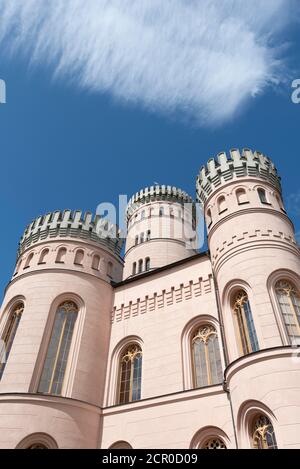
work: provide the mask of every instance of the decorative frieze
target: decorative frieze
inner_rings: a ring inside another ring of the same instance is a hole
[[[181,284],[175,287],[173,286],[168,290],[163,290],[159,292],[155,292],[150,296],[146,296],[143,298],[139,298],[126,304],[122,304],[119,306],[115,306],[112,312],[112,323],[117,322],[148,313],[158,311],[162,309],[166,309],[171,306],[199,297],[206,294],[211,293],[213,287],[211,274],[206,279],[200,278],[196,281],[192,280],[185,284]]]

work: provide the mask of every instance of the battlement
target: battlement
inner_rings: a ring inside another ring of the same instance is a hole
[[[101,244],[114,253],[120,255],[124,240],[120,236],[120,230],[114,225],[97,215],[93,217],[92,213],[88,212],[66,210],[62,211],[56,211],[37,218],[31,223],[27,227],[24,232],[19,243],[18,255],[20,255],[30,246],[40,241],[57,238],[63,239],[66,238],[77,238]]]
[[[269,182],[281,193],[281,188],[280,177],[278,176],[276,168],[270,158],[257,151],[253,152],[249,149],[243,149],[241,153],[238,149],[231,149],[228,155],[224,152],[219,153],[216,158],[210,159],[207,164],[200,169],[200,173],[197,179],[197,198],[200,203],[204,204],[211,193],[221,185],[233,179],[238,178],[247,177],[247,176],[260,178]]]
[[[150,202],[159,201],[164,201],[177,202],[182,204],[187,203],[194,203],[193,198],[184,191],[179,188],[173,186],[165,185],[156,185],[154,186],[146,187],[135,194],[129,201],[126,212],[127,214],[127,220],[129,219],[133,212],[137,209],[142,205]]]

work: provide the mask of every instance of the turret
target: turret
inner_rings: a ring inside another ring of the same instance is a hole
[[[195,231],[196,221],[195,205],[192,199],[186,192],[174,187],[162,185],[158,185],[146,188],[135,194],[130,200],[127,207],[127,227],[128,231],[126,243],[124,278],[137,275],[141,273],[167,265],[190,256],[197,252],[197,239]]]
[[[261,153],[246,149],[241,152],[237,150],[231,150],[229,154],[219,153],[216,159],[210,159],[206,167],[202,167],[197,182],[197,199],[203,205],[208,234],[208,241],[212,264],[218,285],[223,306],[231,304],[230,286],[236,283],[249,285],[249,295],[253,295],[253,315],[257,317],[256,336],[260,347],[268,347],[281,344],[281,333],[278,329],[275,316],[270,303],[267,285],[270,275],[278,269],[295,269],[299,262],[299,250],[295,239],[293,225],[284,208],[280,178],[274,165],[270,159]],[[230,356],[235,357],[241,353],[240,346],[232,346]],[[269,315],[268,328],[264,327],[263,322],[258,318],[263,315],[265,319]]]
[[[1,406],[6,415],[7,437],[11,447],[15,447],[29,434],[42,435],[49,433],[58,437],[57,445],[61,448],[77,447],[82,448],[97,447],[98,442],[100,419],[98,410],[103,404],[104,385],[111,326],[111,313],[114,296],[112,283],[122,279],[123,262],[120,256],[122,244],[117,228],[102,219],[80,211],[66,211],[50,213],[35,220],[27,227],[20,241],[16,269],[12,279],[7,288],[0,316],[0,333],[6,348],[6,363],[0,365],[0,395],[8,392],[10,397]],[[12,430],[15,411],[19,414],[18,431]],[[56,447],[50,442],[45,442],[46,447]],[[29,426],[28,418],[31,414]]]
[[[220,311],[220,319],[224,334],[228,367],[225,371],[225,386],[230,394],[234,420],[237,424],[239,447],[247,447],[249,435],[241,433],[240,429],[250,427],[260,412],[271,421],[280,423],[280,430],[285,433],[286,441],[293,441],[289,428],[297,428],[299,418],[295,411],[299,404],[299,397],[294,391],[299,375],[299,359],[293,359],[296,345],[300,345],[300,318],[299,314],[300,296],[299,286],[300,274],[300,262],[299,249],[295,239],[293,225],[286,212],[283,201],[280,178],[272,161],[264,154],[248,150],[231,150],[229,154],[221,153],[214,159],[209,160],[207,166],[201,169],[197,182],[197,195],[204,208],[208,234],[208,242]]]

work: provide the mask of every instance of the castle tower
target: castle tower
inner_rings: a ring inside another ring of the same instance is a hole
[[[192,198],[182,190],[170,186],[158,185],[146,188],[135,194],[130,200],[127,207],[127,234],[124,273],[124,279],[154,269],[167,265],[190,256],[197,252],[197,238],[195,232],[195,208]]]
[[[33,221],[26,229],[20,242],[16,270],[7,288],[1,311],[1,325],[0,336],[6,338],[6,354],[10,356],[8,362],[0,367],[0,407],[1,421],[7,430],[0,435],[0,447],[30,447],[31,442],[42,447],[79,448],[97,447],[100,428],[99,409],[102,405],[111,324],[110,317],[113,301],[113,289],[111,282],[121,281],[123,265],[120,255],[122,242],[114,227],[98,217],[93,219],[91,213],[65,211],[50,213]],[[56,441],[48,441],[46,434],[55,435]],[[32,441],[23,437],[34,434]],[[14,419],[18,413],[18,423],[17,428]]]
[[[210,159],[206,167],[202,167],[197,182],[197,195],[204,208],[208,234],[208,242],[224,328],[228,366],[224,374],[230,391],[236,424],[243,428],[242,418],[253,418],[259,401],[266,407],[260,411],[274,421],[272,414],[276,415],[279,446],[293,444],[292,431],[299,431],[300,411],[299,385],[300,379],[299,359],[295,359],[295,346],[300,345],[300,332],[298,321],[300,300],[299,293],[300,266],[299,249],[295,239],[293,225],[284,208],[280,180],[273,162],[261,153],[247,150],[231,150],[229,154],[219,153],[216,159]],[[246,445],[246,435],[240,435],[239,446]],[[240,409],[243,402],[249,403],[249,408]]]

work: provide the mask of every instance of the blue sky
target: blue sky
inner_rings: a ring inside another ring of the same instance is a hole
[[[261,67],[260,74],[250,77],[250,84],[243,64],[239,64],[237,57],[228,57],[241,75],[237,84],[234,76],[226,84],[228,67],[219,68],[219,78],[223,85],[213,92],[209,89],[210,75],[203,74],[199,82],[190,92],[188,84],[197,81],[200,69],[215,52],[209,47],[196,68],[181,64],[185,80],[168,78],[173,88],[171,93],[159,72],[159,58],[157,76],[149,75],[148,63],[152,58],[145,53],[130,57],[124,72],[112,67],[109,77],[103,77],[101,68],[85,74],[87,66],[91,71],[91,64],[85,60],[73,69],[70,65],[66,70],[56,69],[54,57],[49,60],[49,52],[55,54],[55,50],[43,48],[35,52],[33,61],[33,45],[37,40],[30,22],[32,37],[28,39],[28,32],[18,30],[18,39],[24,38],[16,42],[8,19],[0,20],[0,78],[5,80],[7,87],[7,103],[0,106],[1,168],[0,203],[1,209],[0,252],[1,259],[0,286],[1,293],[13,272],[18,241],[26,225],[39,215],[58,209],[80,209],[94,211],[101,201],[117,203],[119,193],[131,195],[139,189],[157,182],[178,186],[195,196],[195,179],[200,166],[220,151],[246,147],[262,151],[273,159],[282,177],[284,197],[297,231],[300,231],[299,150],[300,105],[291,102],[291,81],[300,77],[299,49],[300,33],[297,25],[288,20],[276,30],[276,53],[271,60],[268,54],[272,50],[269,38],[265,43],[265,50],[259,63],[253,62],[253,67]],[[146,60],[144,73],[134,81],[128,81],[134,74],[133,64],[137,66]],[[262,51],[245,43],[245,51],[257,58]],[[63,45],[60,50],[60,68],[64,62]],[[262,39],[264,29],[270,26],[267,22],[260,25]],[[198,40],[214,41],[211,36],[205,36]],[[120,44],[116,41],[111,47],[118,51]],[[7,5],[6,0],[0,0],[0,8]],[[73,0],[79,8],[81,0]],[[12,0],[9,5],[18,4],[17,0]],[[179,22],[174,29],[182,30]],[[32,6],[36,0],[27,0]],[[14,43],[14,53],[9,47]],[[135,16],[144,12],[134,11]],[[276,62],[277,52],[281,57]],[[155,87],[151,89],[151,79]]]

